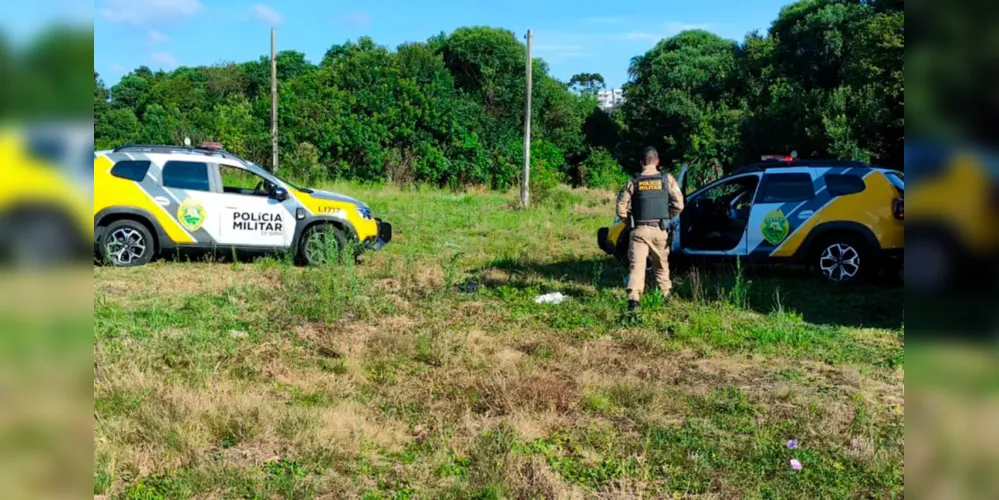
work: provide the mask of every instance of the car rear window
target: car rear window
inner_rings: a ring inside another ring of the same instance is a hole
[[[828,192],[833,196],[843,196],[863,192],[866,188],[866,184],[863,178],[858,175],[848,174],[826,174],[824,178]]]
[[[204,191],[210,191],[210,187],[207,164],[199,162],[171,161],[166,163],[163,170],[163,184],[165,187],[189,190]]]
[[[899,192],[904,194],[904,174],[897,172],[889,172],[885,175],[891,183],[899,190]]]
[[[140,182],[145,178],[151,163],[147,161],[124,160],[115,164],[111,171],[112,175],[119,178]]]

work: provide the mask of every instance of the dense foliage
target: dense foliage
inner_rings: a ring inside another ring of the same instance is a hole
[[[23,120],[78,119],[91,116],[85,105],[86,81],[85,76],[93,61],[92,50],[94,35],[92,29],[84,29],[71,25],[53,25],[39,32],[27,41],[8,40],[5,33],[0,29],[0,116],[4,121],[4,127]],[[103,112],[107,105],[107,91],[101,86],[94,85],[94,113]]]
[[[904,127],[903,75],[904,14],[901,8],[878,2],[805,0],[785,7],[766,35],[752,33],[740,44],[704,31],[687,31],[665,40],[632,61],[623,106],[611,116],[596,108],[595,92],[605,86],[601,74],[581,73],[565,83],[553,78],[543,60],[533,60],[532,164],[546,184],[557,181],[616,188],[624,177],[621,165],[635,166],[638,148],[651,143],[660,149],[664,164],[689,163],[727,169],[765,154],[798,150],[801,155],[872,160],[892,166],[901,164]],[[526,47],[511,31],[485,27],[468,27],[389,50],[367,38],[332,46],[317,65],[295,51],[278,53],[280,167],[285,173],[305,179],[345,178],[456,186],[482,183],[501,190],[519,184],[523,139]],[[184,138],[221,141],[228,149],[268,167],[270,163],[270,91],[268,58],[255,61],[155,72],[141,66],[108,90],[95,72],[94,109],[97,147],[108,148],[127,143],[181,143]]]

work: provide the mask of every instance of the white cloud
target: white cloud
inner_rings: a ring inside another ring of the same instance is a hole
[[[143,24],[151,22],[162,22],[192,16],[204,11],[204,7],[199,0],[105,0],[104,6],[100,11],[101,15],[110,21],[135,24]]]
[[[615,38],[625,40],[659,40],[665,37],[661,34],[658,34],[642,32],[632,32],[626,34],[615,37]]]
[[[155,30],[151,30],[148,34],[148,38],[149,44],[154,46],[166,43],[172,40],[167,36],[159,31]]]
[[[536,56],[544,58],[548,60],[556,61],[573,58],[582,58],[588,55],[585,47],[580,45],[558,44],[537,44],[532,46],[532,50],[534,51]]]
[[[110,66],[111,71],[119,73],[123,73],[127,70],[124,67],[116,63],[111,63]]]
[[[269,6],[262,4],[255,4],[253,7],[254,16],[258,19],[272,26],[282,24],[284,21],[283,17],[279,13]]]
[[[150,60],[154,63],[166,69],[174,69],[180,65],[179,60],[172,54],[168,52],[154,52],[150,54]]]

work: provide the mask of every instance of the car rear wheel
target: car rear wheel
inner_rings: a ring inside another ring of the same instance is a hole
[[[347,240],[346,236],[343,231],[331,225],[321,224],[309,228],[304,235],[300,243],[299,253],[300,259],[305,265],[316,266],[334,264],[342,262]]]
[[[851,235],[841,235],[824,240],[819,246],[815,254],[815,266],[820,276],[829,281],[846,283],[863,281],[870,273],[873,263],[868,251],[866,243],[859,238]]]
[[[148,229],[140,222],[129,220],[122,220],[111,223],[105,230],[100,248],[100,257],[102,262],[117,267],[134,267],[147,264],[152,258],[155,250],[153,238]]]

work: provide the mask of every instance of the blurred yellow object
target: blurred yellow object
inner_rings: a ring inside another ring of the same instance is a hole
[[[918,143],[906,148],[906,169],[911,193],[910,214],[906,230],[909,259],[915,259],[907,270],[906,279],[914,291],[938,292],[959,283],[964,276],[976,285],[989,285],[988,271],[994,268],[999,251],[999,164],[991,153],[955,145]]]
[[[21,127],[7,127],[0,131],[0,162],[6,174],[0,186],[0,251],[5,261],[20,265],[53,265],[68,262],[86,254],[93,239],[93,228],[88,212],[92,202],[92,181],[88,182],[82,174],[83,153],[87,148],[85,125],[47,125],[27,128]],[[90,130],[89,155],[93,154],[92,125]]]

